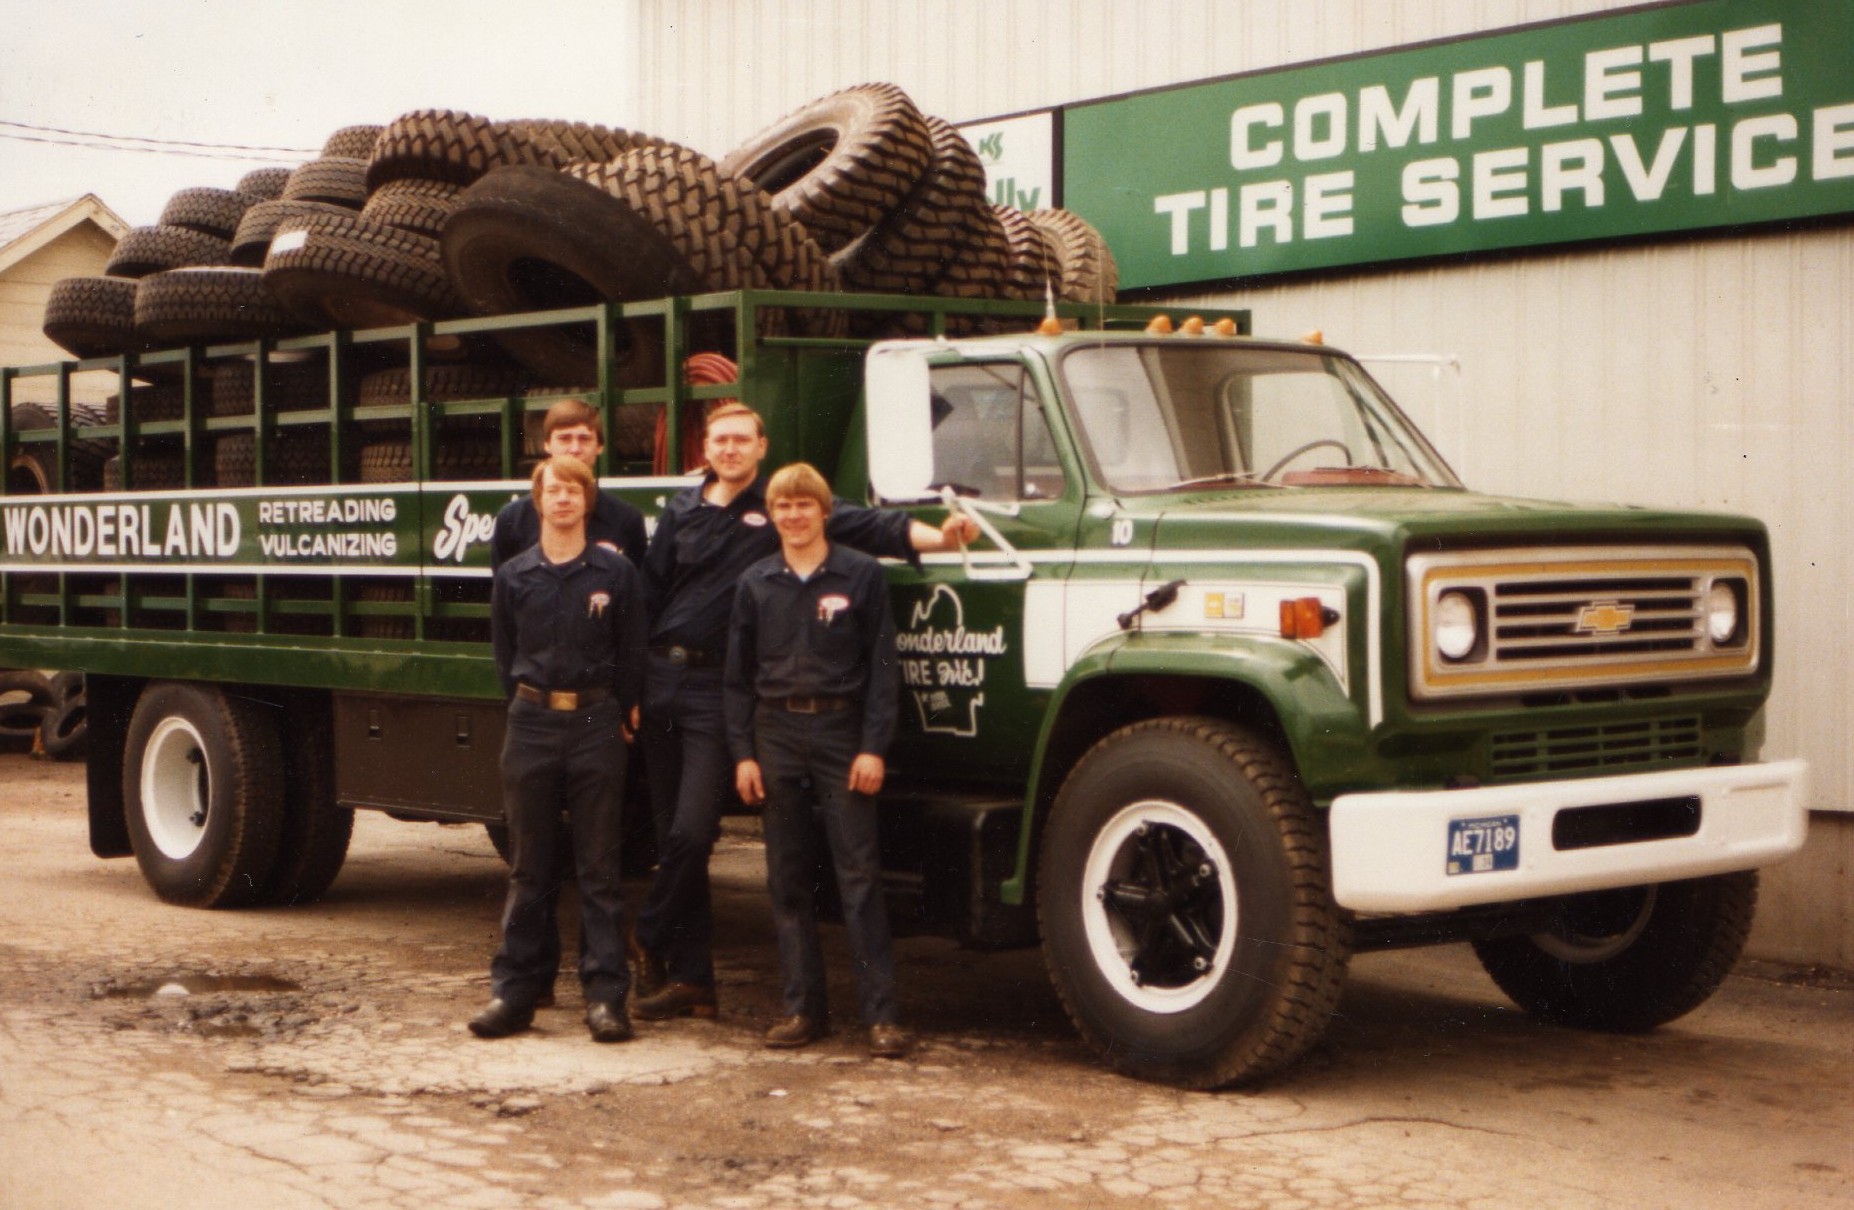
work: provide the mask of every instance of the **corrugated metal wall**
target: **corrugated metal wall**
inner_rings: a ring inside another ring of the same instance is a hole
[[[1319,326],[1333,344],[1364,354],[1448,354],[1460,367],[1374,363],[1474,487],[1515,494],[1731,509],[1764,518],[1776,540],[1781,648],[1767,755],[1806,755],[1814,765],[1816,807],[1854,807],[1854,614],[1849,534],[1854,531],[1854,312],[1854,229],[1841,227],[1488,260],[1252,289],[1216,299],[1254,308],[1258,332],[1294,334]],[[902,6],[880,0],[642,0],[643,128],[720,156],[756,130],[816,96],[869,79],[897,82],[927,111],[957,122],[1138,89],[1625,7],[1591,0],[1185,0],[1156,5],[1090,0],[922,0]]]

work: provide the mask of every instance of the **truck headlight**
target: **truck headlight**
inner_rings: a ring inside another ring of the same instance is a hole
[[[1447,591],[1438,598],[1432,616],[1432,640],[1437,651],[1446,661],[1459,662],[1474,653],[1480,642],[1480,607],[1474,596],[1465,591]]]
[[[1733,646],[1742,642],[1741,621],[1743,614],[1742,594],[1746,588],[1742,581],[1723,579],[1713,581],[1708,591],[1705,602],[1706,633],[1714,646]]]

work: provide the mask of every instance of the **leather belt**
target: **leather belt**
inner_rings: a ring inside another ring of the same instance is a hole
[[[818,714],[845,710],[855,705],[855,699],[839,696],[790,696],[790,697],[764,699],[764,703],[772,708],[800,714]]]
[[[656,645],[651,647],[652,652],[661,656],[673,666],[695,668],[718,666],[723,662],[724,657],[718,653],[677,645]]]
[[[546,690],[524,683],[517,683],[516,695],[519,699],[557,711],[571,711],[598,704],[610,698],[612,694],[610,687],[591,687],[575,690]]]

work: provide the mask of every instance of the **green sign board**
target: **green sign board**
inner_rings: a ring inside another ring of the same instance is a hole
[[[1361,264],[1854,213],[1854,4],[1847,0],[1697,0],[1073,105],[1063,110],[1063,203],[1101,229],[1118,260],[1123,290]]]

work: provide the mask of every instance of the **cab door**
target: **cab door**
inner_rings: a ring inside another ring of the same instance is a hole
[[[1034,686],[1026,666],[1052,637],[1060,649],[1060,587],[1069,574],[1083,495],[1064,437],[1051,422],[1034,373],[1019,360],[965,360],[930,367],[931,487],[943,500],[909,507],[926,523],[939,523],[948,491],[993,532],[972,543],[968,552],[924,555],[922,574],[902,569],[891,579],[901,664],[902,705],[892,761],[912,774],[944,781],[1022,780],[1052,686]]]

